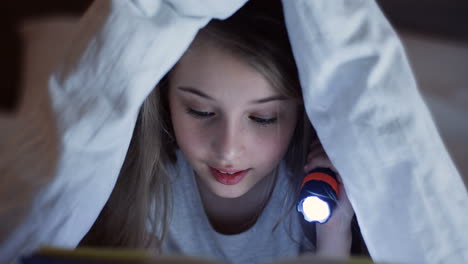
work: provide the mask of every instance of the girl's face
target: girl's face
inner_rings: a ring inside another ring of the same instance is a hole
[[[204,43],[192,47],[181,59],[169,77],[169,101],[172,123],[177,143],[198,178],[207,189],[218,196],[225,198],[237,198],[246,193],[265,177],[272,177],[273,172],[286,152],[296,124],[298,107],[297,100],[281,96],[260,73],[239,59],[212,44]]]

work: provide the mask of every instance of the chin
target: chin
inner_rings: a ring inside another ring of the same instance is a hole
[[[238,198],[242,196],[248,192],[248,190],[243,189],[245,188],[236,187],[238,186],[234,187],[227,188],[223,186],[225,188],[210,188],[213,193],[217,196],[222,197],[220,198],[233,199]]]

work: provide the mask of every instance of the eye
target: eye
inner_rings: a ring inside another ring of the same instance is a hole
[[[194,117],[199,119],[203,119],[211,117],[215,115],[216,114],[212,112],[200,111],[189,108],[188,109],[187,107],[186,112]]]
[[[265,125],[264,126],[276,123],[277,119],[276,117],[272,118],[263,118],[252,116],[248,117],[253,121],[261,125]]]

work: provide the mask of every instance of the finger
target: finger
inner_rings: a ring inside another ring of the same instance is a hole
[[[319,140],[315,140],[311,142],[309,146],[309,152],[314,150],[317,149],[323,149],[321,142]]]
[[[307,158],[306,164],[310,164],[314,163],[319,164],[331,164],[331,163],[328,158],[324,155],[319,155],[309,154]]]
[[[309,155],[306,164],[304,167],[305,173],[307,173],[311,170],[320,167],[325,168],[329,168],[335,172],[336,174],[337,172],[335,168],[329,159],[326,155],[317,155],[319,156]]]
[[[324,156],[328,158],[328,157],[326,153],[323,149],[319,148],[317,149],[316,149],[309,151],[308,155],[307,156],[307,160],[310,160],[316,157]]]
[[[313,157],[311,158],[318,156],[326,156],[328,159],[328,157],[326,153],[323,149],[313,149],[315,150],[311,150],[308,154],[308,156]]]
[[[343,184],[340,184],[340,191],[338,195],[339,197],[338,204],[338,208],[336,208],[342,212],[339,212],[349,219],[353,217],[354,213],[354,210],[350,201],[347,194]]]

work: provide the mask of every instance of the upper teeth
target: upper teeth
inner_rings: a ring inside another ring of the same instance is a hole
[[[230,174],[231,175],[236,173],[234,172],[227,172],[219,170],[220,172],[226,174]]]

